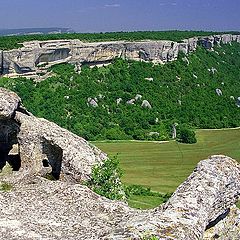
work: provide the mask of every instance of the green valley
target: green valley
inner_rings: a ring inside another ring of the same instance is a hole
[[[117,155],[120,160],[120,165],[124,172],[123,178],[122,179],[125,184],[138,184],[147,187],[151,187],[152,190],[164,193],[169,193],[174,192],[179,185],[189,176],[199,161],[205,159],[211,155],[221,154],[229,156],[239,161],[240,163],[240,129],[227,129],[223,130],[197,130],[197,135],[198,143],[192,145],[177,143],[176,141],[164,142],[119,141],[103,142],[95,142],[93,143],[111,156]],[[129,203],[135,207],[146,208],[154,207],[161,203],[161,199],[157,197],[145,196],[132,196]]]

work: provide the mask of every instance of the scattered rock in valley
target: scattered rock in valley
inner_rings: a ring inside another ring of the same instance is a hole
[[[97,107],[98,107],[98,102],[97,104],[98,100],[95,98],[88,98],[88,106]]]
[[[215,90],[218,96],[222,96],[223,94],[221,89],[218,88]]]
[[[117,102],[117,106],[118,105],[122,102],[122,98],[118,98],[116,102]]]
[[[138,94],[135,96],[135,100],[138,101],[136,100],[141,100],[142,99],[142,95]]]
[[[198,79],[198,76],[194,74],[193,73],[193,77],[196,79]]]
[[[135,103],[135,99],[131,99],[126,102],[128,105],[134,105]]]
[[[150,81],[150,82],[154,80],[153,78],[145,78],[145,80]]]
[[[147,135],[152,136],[159,136],[161,134],[158,132],[149,132],[149,134]]]
[[[207,70],[213,74],[215,74],[217,71],[217,69],[212,67],[213,68]]]
[[[143,101],[141,105],[142,108],[147,108],[151,109],[152,107],[148,100],[143,100]]]
[[[240,97],[238,97],[237,100],[237,106],[240,107]]]
[[[181,59],[188,64],[187,65],[191,64],[190,63],[187,57],[185,56],[185,57]]]

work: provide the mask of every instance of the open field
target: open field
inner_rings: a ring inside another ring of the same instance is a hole
[[[94,144],[111,156],[118,154],[120,161],[120,165],[124,172],[122,180],[125,184],[138,184],[151,187],[153,191],[158,191],[163,193],[175,191],[178,185],[182,183],[191,173],[199,161],[206,158],[210,155],[221,154],[227,155],[239,161],[240,161],[240,129],[226,129],[222,130],[197,130],[197,135],[198,143],[192,145],[182,144],[172,141],[164,143],[150,142],[134,142],[126,141],[104,142],[94,142]],[[146,207],[138,205],[139,207],[146,208],[151,207],[147,205],[155,206],[156,199],[150,202],[144,198],[142,201],[142,205],[147,204]],[[131,205],[135,205],[142,200],[138,198],[132,200]]]

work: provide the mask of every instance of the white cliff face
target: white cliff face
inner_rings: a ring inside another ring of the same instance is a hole
[[[197,37],[186,39],[179,43],[171,41],[166,41],[162,40],[156,41],[147,40],[149,41],[130,42],[124,41],[102,42],[86,43],[79,40],[61,40],[39,41],[23,42],[23,48],[6,51],[0,51],[0,73],[7,74],[10,76],[16,76],[16,74],[28,74],[33,75],[40,71],[40,72],[52,65],[67,62],[75,64],[89,63],[90,64],[101,64],[108,63],[115,58],[119,57],[132,60],[141,61],[150,61],[156,63],[163,63],[176,60],[180,50],[186,54],[195,51],[198,43],[202,44],[206,48],[211,49],[216,44],[225,44],[230,43],[233,41],[240,42],[240,35],[223,34],[225,35],[219,35],[204,37]]]

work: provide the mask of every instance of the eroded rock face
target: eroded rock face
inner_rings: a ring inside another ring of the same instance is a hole
[[[205,47],[209,49],[213,48],[214,44],[225,44],[230,43],[233,41],[240,42],[240,35],[223,34],[225,35],[219,35],[204,37],[196,37],[183,40],[181,43],[170,41],[161,40],[157,41],[147,41],[131,42],[123,41],[86,43],[79,40],[61,40],[39,41],[24,42],[22,48],[8,51],[0,51],[0,74],[6,74],[11,77],[12,76],[21,75],[37,77],[36,73],[46,73],[46,69],[52,65],[67,62],[75,64],[78,70],[81,64],[86,63],[92,65],[107,64],[117,57],[127,59],[139,61],[150,61],[154,63],[164,63],[170,61],[176,60],[180,50],[186,54],[195,51],[199,42]]]
[[[215,156],[201,162],[189,177],[177,190],[167,203],[162,206],[152,210],[144,211],[129,208],[126,204],[115,201],[111,201],[94,193],[85,186],[59,181],[52,182],[42,178],[36,177],[31,184],[16,185],[11,192],[0,193],[1,204],[0,213],[0,233],[3,238],[11,240],[16,239],[20,240],[31,239],[67,239],[71,240],[84,239],[114,239],[118,240],[125,239],[148,239],[152,236],[165,240],[173,239],[184,240],[205,239],[214,239],[213,236],[223,236],[219,239],[239,239],[234,237],[239,235],[239,225],[230,226],[234,223],[239,224],[240,214],[238,210],[231,207],[239,196],[240,182],[240,168],[238,163],[232,159],[224,156]],[[218,222],[219,217],[223,216],[231,208],[231,212]],[[205,232],[206,227],[213,223],[212,227]],[[227,236],[225,230],[228,230]]]
[[[106,159],[106,155],[98,149],[90,144],[82,138],[75,135],[66,130],[61,128],[57,125],[46,120],[37,118],[22,109],[20,98],[14,93],[0,87],[0,108],[3,109],[0,113],[5,122],[0,121],[0,129],[7,129],[5,134],[2,130],[0,134],[4,136],[5,144],[11,149],[12,145],[17,143],[19,146],[19,150],[21,161],[22,171],[30,175],[40,174],[44,167],[43,164],[43,160],[48,161],[52,168],[52,173],[56,178],[60,178],[61,173],[63,173],[63,178],[68,176],[76,180],[85,180],[89,178],[91,171],[93,165]],[[15,131],[14,138],[10,133]]]
[[[222,219],[216,225],[211,228],[207,229],[204,234],[203,240],[215,240],[213,239],[225,240],[240,239],[240,211],[236,206],[232,206],[229,210],[229,212],[227,216],[226,216]]]
[[[18,107],[20,103],[20,99],[14,92],[10,92],[9,90],[2,88],[0,88],[0,119],[2,119],[11,118],[14,114],[15,111]]]

